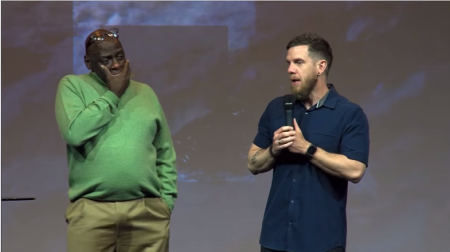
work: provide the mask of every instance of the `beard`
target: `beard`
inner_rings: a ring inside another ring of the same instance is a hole
[[[311,93],[312,91],[316,86],[317,85],[318,77],[314,76],[315,77],[305,78],[299,86],[292,86],[291,84],[291,93],[295,96],[297,100],[303,101],[307,99]]]

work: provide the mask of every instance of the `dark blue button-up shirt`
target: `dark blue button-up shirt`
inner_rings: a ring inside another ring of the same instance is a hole
[[[264,215],[260,240],[260,244],[264,247],[275,250],[297,252],[324,252],[339,246],[346,247],[346,209],[348,181],[331,175],[316,167],[303,155],[285,152],[278,159],[273,171],[272,183]],[[313,106],[307,111],[301,102],[295,102],[293,114],[299,125],[306,140],[327,152],[345,155],[349,159],[356,160],[368,165],[369,141],[369,129],[367,117],[361,108],[338,94],[333,85],[329,84],[329,92],[322,104]],[[260,148],[268,148],[272,143],[273,135],[276,130],[285,125],[285,116],[283,104],[283,97],[278,97],[270,102],[263,114],[258,125],[258,132],[253,143]]]

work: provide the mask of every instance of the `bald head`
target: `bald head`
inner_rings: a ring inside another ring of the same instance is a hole
[[[86,55],[84,56],[85,62],[86,67],[93,72],[95,72],[103,81],[105,77],[100,65],[104,66],[113,74],[120,73],[124,66],[126,61],[125,54],[122,45],[118,39],[114,32],[104,29],[97,29],[88,35],[85,42],[86,51]]]

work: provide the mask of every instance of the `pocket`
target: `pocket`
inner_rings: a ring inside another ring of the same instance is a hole
[[[171,212],[170,208],[166,202],[161,198],[159,198],[163,209],[168,216],[172,215],[171,214]]]
[[[145,209],[149,215],[150,219],[154,219],[165,220],[170,219],[170,210],[166,203],[160,198],[144,198]]]
[[[340,137],[330,132],[314,130],[310,140],[308,140],[318,147],[323,149],[328,152],[337,153],[339,152],[340,148]]]
[[[82,216],[83,214],[84,207],[85,203],[85,199],[82,198],[75,201],[76,202],[71,202],[68,206],[65,213],[65,218],[67,223],[73,222],[71,221]]]

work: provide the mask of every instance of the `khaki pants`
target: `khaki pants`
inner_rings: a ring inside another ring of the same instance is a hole
[[[68,252],[169,252],[169,234],[170,210],[166,203],[160,198],[143,198],[143,199],[121,202],[99,202],[86,199],[80,199],[72,203],[70,203],[66,211],[66,219],[68,224],[67,249]]]

